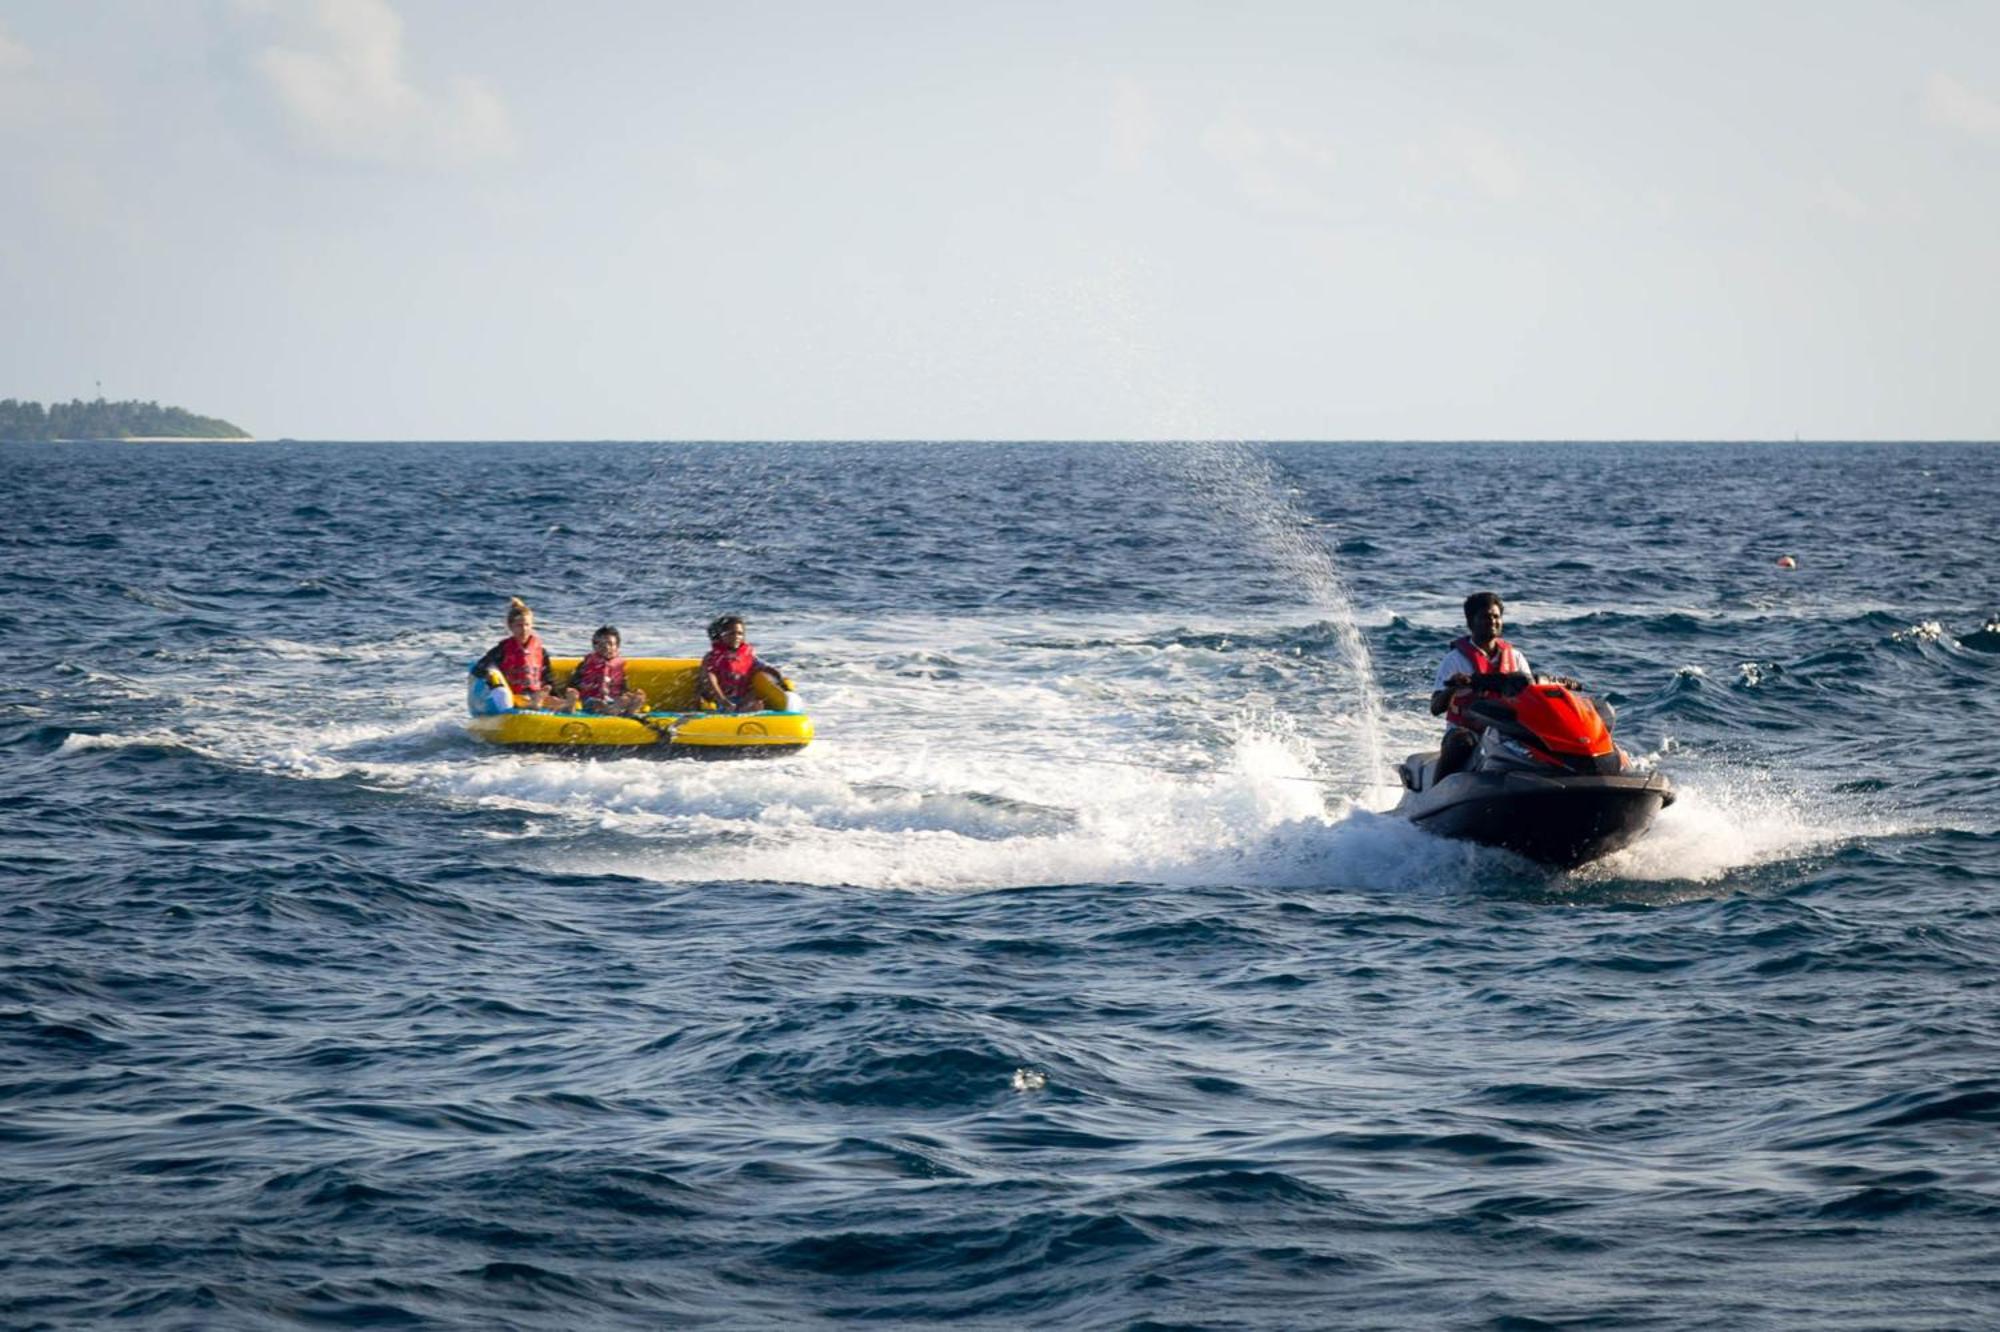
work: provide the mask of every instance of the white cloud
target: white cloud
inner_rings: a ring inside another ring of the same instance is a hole
[[[108,122],[107,104],[99,87],[64,70],[23,43],[0,24],[0,133],[23,136],[33,142],[32,155],[54,160],[72,157],[79,144],[102,132]]]
[[[1205,152],[1232,172],[1238,192],[1264,212],[1331,222],[1351,221],[1393,199],[1414,213],[1426,214],[1463,207],[1468,202],[1514,204],[1528,195],[1530,178],[1514,148],[1492,132],[1472,126],[1448,126],[1422,138],[1357,140],[1339,146],[1295,129],[1265,129],[1233,115],[1212,123],[1200,139]]]
[[[1305,134],[1287,129],[1266,131],[1233,116],[1210,125],[1201,138],[1202,149],[1232,172],[1238,189],[1253,205],[1273,213],[1331,219],[1341,212],[1332,193],[1339,156],[1333,148]]]
[[[1807,194],[1807,204],[1819,211],[1854,223],[1898,225],[1918,225],[1926,219],[1926,212],[1919,197],[1908,190],[1876,182],[1866,193],[1851,187],[1846,181],[1824,176],[1816,188]]]
[[[1110,117],[1109,159],[1113,167],[1122,172],[1135,172],[1143,168],[1152,146],[1158,135],[1158,120],[1150,96],[1142,85],[1128,76],[1115,80]]]
[[[32,53],[26,46],[11,36],[4,25],[0,25],[0,76],[21,72],[29,68],[33,61]]]
[[[4,25],[0,25],[0,130],[15,130],[31,126],[41,119],[38,113],[43,101],[41,90],[32,86],[34,58],[30,49],[12,37]]]
[[[1823,211],[1857,222],[1871,220],[1874,211],[1869,204],[1839,181],[1829,178],[1822,180],[1814,198],[1816,205]]]
[[[1512,202],[1524,196],[1527,176],[1514,153],[1501,139],[1486,130],[1460,125],[1442,131],[1429,140],[1410,146],[1408,157],[1420,184],[1438,188],[1469,189],[1472,193],[1497,202]]]
[[[1933,125],[1987,138],[2000,139],[2000,103],[1965,85],[1949,75],[1939,72],[1932,76],[1926,88],[1923,109],[1925,119]]]
[[[284,111],[294,135],[309,148],[337,157],[395,164],[466,162],[508,156],[514,151],[514,136],[504,103],[478,81],[460,75],[433,92],[415,85],[406,70],[403,20],[385,0],[297,0],[284,5],[252,0],[240,6],[248,13],[282,13],[293,20],[292,42],[265,48],[255,56],[255,66]]]

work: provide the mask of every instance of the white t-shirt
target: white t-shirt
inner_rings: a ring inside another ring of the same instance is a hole
[[[1457,673],[1472,675],[1477,673],[1477,666],[1455,644],[1445,655],[1439,666],[1434,683],[1434,691],[1447,689],[1451,687],[1448,683],[1450,676]],[[1519,672],[1532,675],[1532,671],[1524,654],[1515,649],[1512,653],[1512,663]],[[1498,667],[1507,663],[1493,663]]]

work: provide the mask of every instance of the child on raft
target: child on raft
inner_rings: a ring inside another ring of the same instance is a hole
[[[620,654],[621,635],[615,626],[604,625],[593,634],[591,653],[579,663],[563,696],[571,708],[598,714],[636,716],[645,713],[647,700],[643,689],[626,689],[625,661]]]
[[[550,711],[558,705],[548,686],[552,673],[550,657],[534,628],[534,613],[519,597],[510,600],[506,618],[509,634],[485,654],[471,669],[471,674],[483,676],[497,667],[513,695],[515,707]]]
[[[754,688],[753,679],[758,674],[764,674],[783,689],[785,685],[782,675],[776,668],[758,660],[746,638],[746,625],[740,616],[724,615],[707,626],[712,646],[700,663],[697,682],[697,696],[706,703],[728,712],[762,711],[767,705]]]

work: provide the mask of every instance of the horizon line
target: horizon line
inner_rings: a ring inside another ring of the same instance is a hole
[[[680,437],[604,436],[520,437],[332,436],[254,436],[247,439],[185,440],[163,439],[146,442],[338,444],[404,443],[417,444],[641,444],[664,445],[847,444],[915,445],[920,444],[1013,445],[1081,444],[1090,445],[1200,445],[1226,444],[1329,445],[1456,445],[1460,444],[1555,445],[1618,444],[1654,445],[1779,444],[2000,444],[2000,437],[1887,436],[1795,437],[1788,438],[1770,436],[1708,437],[1637,436],[1623,437],[1393,437],[1213,436],[1209,437],[897,436],[708,436]],[[137,442],[110,440],[102,441],[20,441],[16,442]]]
[[[1249,436],[1163,437],[900,436],[894,437],[830,436],[641,437],[637,436],[488,437],[466,436],[251,436],[236,437],[144,436],[25,440],[0,440],[0,444],[35,445],[105,444],[292,444],[299,445],[402,444],[476,445],[480,444],[697,446],[704,445],[978,445],[1202,446],[1222,444],[1340,446],[1375,445],[1539,445],[1562,446],[1601,445],[1996,445],[2000,437],[1853,436],[1849,437],[1680,437],[1658,436],[1610,437],[1253,437]]]

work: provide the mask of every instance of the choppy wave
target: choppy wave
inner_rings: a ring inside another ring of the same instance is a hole
[[[1688,1322],[1688,1272],[1730,1326],[1978,1326],[1990,1320],[1992,1017],[1976,1000],[1996,948],[1995,606],[1982,570],[1923,552],[1981,548],[2000,488],[1990,450],[823,445],[0,450],[18,512],[0,615],[21,652],[3,701],[0,950],[1,1323],[9,1325],[638,1327],[878,1321],[919,1325],[1662,1327]],[[1516,642],[1617,705],[1621,740],[1681,791],[1644,841],[1569,875],[1419,833],[1393,816],[1391,760],[1431,745],[1430,674],[1470,589],[1506,595]],[[580,762],[486,751],[463,733],[461,672],[524,594],[558,649],[614,620],[632,651],[688,653],[711,614],[732,608],[799,682],[822,738],[799,758],[771,763]],[[1892,531],[1826,497],[1859,495],[1903,523]],[[521,487],[552,456],[569,480]]]

